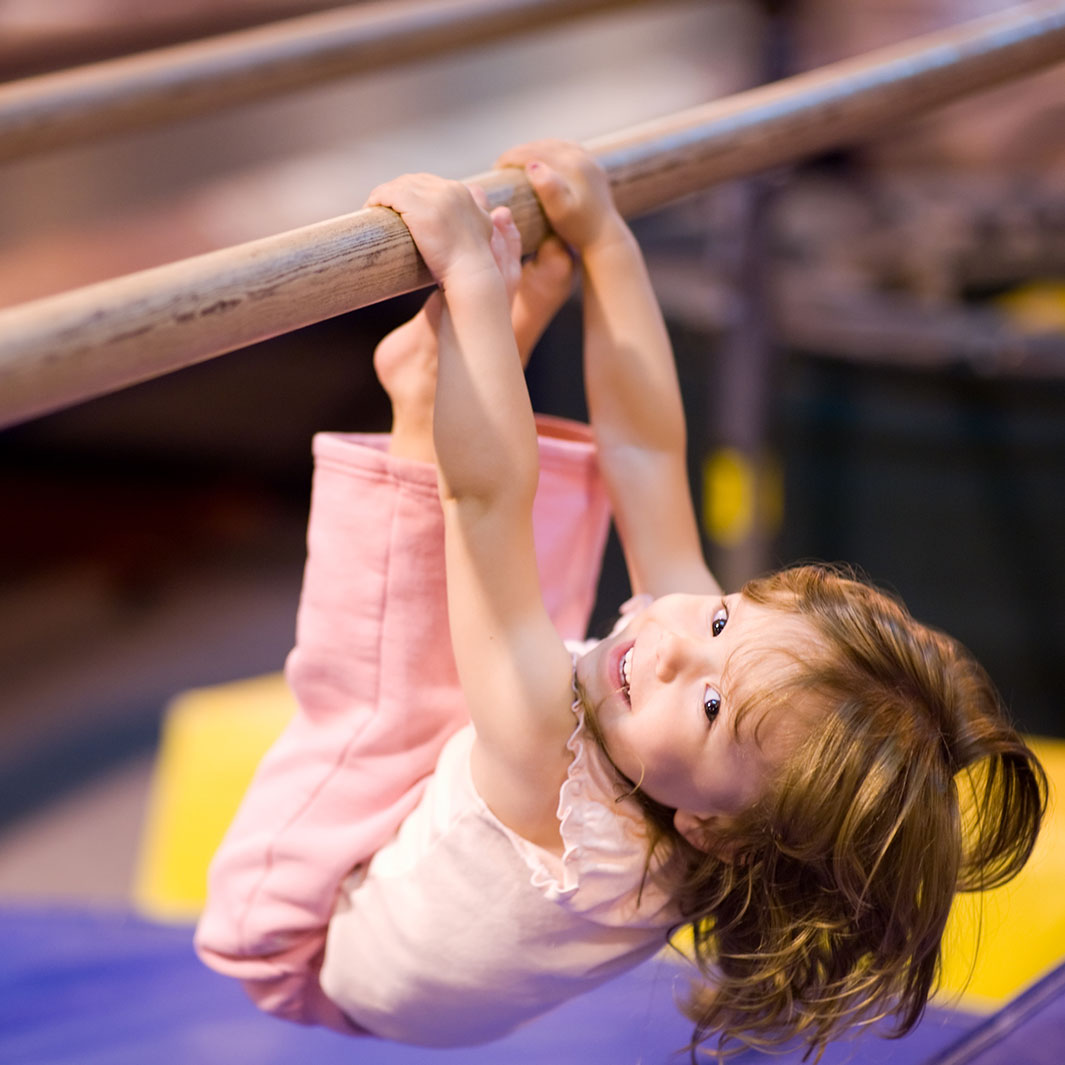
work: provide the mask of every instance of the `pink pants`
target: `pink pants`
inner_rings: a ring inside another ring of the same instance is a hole
[[[291,1020],[361,1033],[321,991],[318,979],[328,924],[342,880],[386,842],[418,801],[445,740],[469,720],[453,663],[447,622],[442,520],[433,466],[388,455],[386,436],[319,434],[314,443],[316,462],[308,536],[308,555],[297,623],[296,644],[285,669],[300,709],[263,760],[209,871],[209,898],[196,933],[196,948],[207,965],[240,979],[259,1007]],[[594,599],[610,513],[587,428],[543,417],[539,419],[541,476],[533,515],[544,600],[563,638],[583,638]]]

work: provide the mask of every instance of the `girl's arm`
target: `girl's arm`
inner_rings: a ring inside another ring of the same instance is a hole
[[[684,411],[669,338],[638,244],[614,206],[606,176],[592,157],[578,145],[546,140],[512,150],[502,157],[498,165],[523,166],[554,230],[580,254],[584,274],[585,382],[590,416],[634,592],[658,596],[675,590],[718,595],[720,588],[709,571],[703,555],[688,481]]]
[[[464,185],[418,174],[375,189],[370,201],[398,211],[443,291],[434,427],[440,493],[444,511],[449,620],[458,673],[476,731],[471,772],[479,793],[504,823],[527,838],[554,848],[560,847],[556,811],[558,791],[570,759],[564,745],[572,729],[571,660],[543,605],[532,535],[532,504],[538,477],[536,430],[511,324],[509,283],[517,282],[520,242],[507,210],[487,214]]]

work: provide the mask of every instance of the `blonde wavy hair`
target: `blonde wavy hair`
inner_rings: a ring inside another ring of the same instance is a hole
[[[693,934],[695,960],[705,980],[696,982],[684,1010],[695,1023],[691,1052],[714,1038],[718,1055],[747,1046],[770,1048],[798,1038],[817,1058],[827,1043],[855,1029],[890,1017],[889,1035],[903,1035],[918,1022],[938,977],[942,934],[956,892],[985,890],[1013,878],[1031,854],[1047,802],[1047,783],[1041,765],[1012,725],[990,677],[955,639],[915,621],[898,601],[846,570],[802,565],[747,583],[742,594],[768,607],[802,616],[816,632],[821,652],[794,657],[796,665],[768,698],[769,708],[814,701],[819,711],[762,800],[733,823],[710,854],[692,847],[673,829],[672,812],[635,791],[651,826],[655,875],[666,883]],[[736,718],[765,711],[766,698],[750,697]]]

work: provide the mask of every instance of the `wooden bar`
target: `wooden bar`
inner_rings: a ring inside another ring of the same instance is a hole
[[[0,311],[0,427],[143,381],[275,335],[424,286],[430,280],[401,221],[385,209],[370,209],[275,236]],[[751,91],[596,141],[593,146],[605,163],[622,209],[629,216],[664,204],[717,181],[794,160],[830,146],[876,136],[888,124],[1065,59],[1065,0],[1042,1]],[[493,203],[511,203],[528,251],[542,239],[545,223],[521,173],[501,170],[472,179],[485,186]]]
[[[875,139],[887,126],[1065,60],[1065,1],[1042,0],[836,63],[590,142],[612,175],[619,204],[626,214],[638,214],[727,178],[765,169],[843,144]]]
[[[477,45],[597,11],[615,10],[643,0],[377,0],[286,20],[206,39],[0,85],[0,162],[16,158],[291,92],[330,80]]]
[[[35,5],[34,15],[30,20],[16,10],[17,4],[0,5],[0,81],[12,80],[229,32],[342,6],[346,0],[231,0],[209,6],[194,2],[177,8],[172,4],[142,6],[134,19],[121,5],[84,2],[75,5],[63,0],[43,0]]]

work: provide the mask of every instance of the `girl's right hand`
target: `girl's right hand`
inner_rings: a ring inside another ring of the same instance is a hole
[[[366,202],[367,207],[379,206],[389,208],[399,214],[409,230],[422,257],[438,283],[446,290],[450,281],[472,277],[484,272],[500,273],[500,266],[492,245],[496,227],[491,216],[471,189],[460,182],[447,180],[431,174],[422,173],[405,175],[374,188]]]
[[[578,144],[559,140],[540,140],[510,149],[497,160],[496,167],[514,167],[523,169],[553,229],[561,239],[582,254],[595,244],[609,242],[627,230],[615,207],[607,176],[595,158]]]

